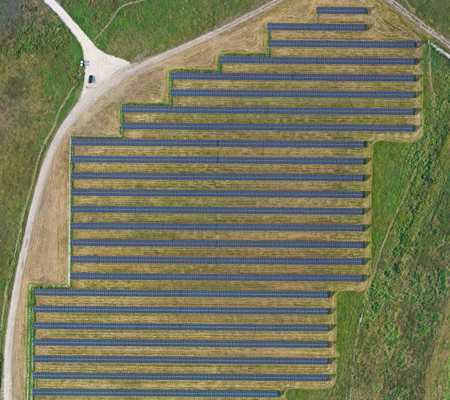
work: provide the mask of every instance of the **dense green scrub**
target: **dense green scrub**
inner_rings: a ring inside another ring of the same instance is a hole
[[[446,0],[399,0],[406,8],[414,13],[418,17],[431,26],[445,35],[450,37],[450,25],[448,20],[450,12],[450,3]]]
[[[372,260],[376,261],[382,241],[414,171],[417,167],[417,172],[385,246],[377,274],[371,287],[364,293],[338,293],[338,339],[337,346],[341,356],[338,360],[338,372],[336,385],[330,390],[312,391],[301,390],[288,392],[286,398],[301,400],[348,399],[351,375],[352,355],[355,342],[356,327],[362,311],[362,303],[366,304],[356,357],[353,399],[390,400],[424,400],[426,373],[437,374],[441,371],[428,371],[437,337],[443,324],[443,316],[448,304],[447,270],[449,263],[448,238],[450,223],[448,204],[449,197],[450,145],[448,138],[450,115],[450,62],[432,49],[432,72],[435,94],[435,108],[434,113],[429,89],[428,74],[425,74],[424,137],[414,144],[389,143],[377,143],[374,150],[373,229]],[[448,379],[443,374],[444,386],[436,399],[446,399],[448,394]]]
[[[18,233],[21,215],[32,179],[32,175],[40,149],[52,126],[58,110],[74,84],[80,81],[79,60],[83,57],[78,43],[65,26],[41,0],[24,0],[17,2],[2,2],[0,25],[0,304],[3,309],[5,289],[10,272],[14,270],[17,259],[13,254]],[[74,90],[60,116],[60,122],[76,101],[78,90]],[[3,329],[0,340],[3,344]]]
[[[95,42],[98,47],[108,53],[131,61],[158,53],[194,38],[229,19],[267,2],[267,0],[146,0],[141,3],[133,4],[121,9],[111,24]],[[91,39],[95,38],[107,24],[115,12],[121,6],[131,0],[105,0],[101,1],[85,0],[81,1],[61,0],[61,4]]]

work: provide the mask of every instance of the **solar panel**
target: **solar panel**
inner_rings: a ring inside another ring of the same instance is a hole
[[[138,256],[71,256],[71,263],[125,263],[148,264],[189,264],[248,265],[363,265],[365,261],[361,258],[309,258],[267,257],[187,257],[165,256],[154,256],[150,257]]]
[[[119,139],[97,138],[72,138],[72,146],[127,146],[148,147],[152,146],[191,147],[239,147],[262,148],[341,148],[363,148],[365,141],[281,141],[273,140],[269,141],[261,140],[208,140],[156,139]]]
[[[403,75],[381,74],[295,74],[281,73],[283,74],[271,73],[225,73],[203,72],[171,72],[170,79],[186,80],[220,80],[243,81],[369,81],[392,82],[411,82],[415,81],[415,75]]]
[[[331,24],[309,23],[304,24],[294,23],[268,23],[268,30],[271,31],[365,31],[370,28],[368,25],[362,24]]]
[[[195,373],[125,373],[100,372],[33,372],[34,379],[68,379],[91,380],[172,380],[195,381],[263,381],[286,382],[313,381],[329,381],[329,375],[309,374],[294,374],[290,375],[282,374],[227,374]]]
[[[415,91],[322,91],[288,90],[230,90],[226,89],[222,90],[218,89],[171,89],[171,96],[176,97],[249,97],[253,98],[268,97],[291,98],[375,98],[396,99],[415,98]],[[138,124],[136,123],[125,123],[128,124]],[[132,128],[123,128],[127,130]]]
[[[226,281],[273,282],[363,282],[363,275],[318,275],[312,274],[308,275],[280,274],[199,274],[155,273],[84,273],[71,273],[71,279],[76,280],[125,280],[134,281],[138,280],[145,281],[161,280],[166,281]]]
[[[65,363],[123,363],[146,364],[214,364],[237,365],[328,365],[330,360],[327,358],[307,358],[291,357],[287,358],[275,357],[188,357],[166,356],[85,356],[47,355],[34,355],[34,362]]]
[[[316,7],[316,13],[319,14],[366,14],[366,8],[364,7]]]
[[[119,290],[78,289],[51,289],[37,288],[33,290],[35,296],[84,296],[107,297],[210,297],[215,298],[219,297],[230,298],[319,298],[329,298],[329,292],[325,291],[255,291],[211,290]]]
[[[229,348],[329,348],[329,342],[325,341],[243,341],[221,340],[116,340],[94,339],[34,339],[34,346],[69,346],[92,347],[196,347]]]
[[[34,313],[75,313],[80,314],[84,313],[105,314],[188,314],[211,315],[229,314],[230,315],[327,315],[331,312],[329,308],[283,308],[279,307],[275,308],[253,307],[156,307],[143,307],[125,306],[121,307],[111,306],[73,306],[65,305],[61,306],[53,305],[38,305],[34,307]]]
[[[71,176],[74,179],[121,180],[203,180],[238,181],[303,181],[362,182],[365,175],[357,174],[352,175],[348,174],[256,174],[234,173],[137,173],[125,172],[121,173],[99,172],[73,172]]]
[[[81,396],[85,397],[96,396],[129,397],[146,397],[150,396],[169,397],[180,397],[197,398],[201,397],[214,398],[221,398],[225,397],[234,398],[279,398],[279,391],[249,390],[191,390],[149,389],[65,389],[33,388],[33,396]]]
[[[194,163],[217,164],[274,164],[297,165],[364,165],[364,158],[324,157],[228,157],[206,156],[132,156],[86,155],[72,155],[71,162],[76,163]]]
[[[71,239],[71,246],[110,247],[183,247],[194,248],[198,247],[215,248],[317,248],[328,249],[332,248],[347,249],[354,248],[352,249],[363,248],[364,242],[344,241],[280,241],[274,240],[270,241],[242,240],[131,240],[127,239],[123,240],[119,239]]]
[[[179,214],[205,214],[246,215],[363,215],[365,209],[361,208],[273,208],[267,207],[263,208],[257,207],[205,207],[149,206],[96,206],[89,205],[85,206],[71,206],[71,213],[125,213],[134,214],[138,213],[147,214],[170,214],[174,213]]]
[[[34,329],[83,330],[110,330],[114,331],[118,330],[125,331],[131,330],[136,331],[151,331],[155,330],[174,331],[241,331],[264,332],[325,332],[329,331],[329,325],[321,324],[312,324],[308,325],[302,324],[293,324],[289,325],[285,324],[193,324],[182,324],[144,323],[83,323],[61,322],[34,322]]]
[[[362,199],[365,193],[361,191],[282,191],[234,190],[158,190],[110,189],[72,189],[71,196],[85,196],[144,197],[207,197],[230,198],[347,198]]]
[[[161,113],[186,114],[190,113],[211,114],[272,114],[295,115],[414,115],[416,109],[388,108],[337,108],[315,107],[220,107],[198,106],[146,106],[122,105],[122,113]],[[91,139],[92,143],[95,139]]]
[[[324,65],[328,64],[345,65],[415,65],[415,58],[393,58],[371,57],[360,57],[356,58],[344,57],[279,57],[257,56],[219,56],[219,62],[223,64],[228,63],[251,64],[313,64]]]
[[[335,40],[272,40],[269,40],[269,47],[292,47],[297,48],[301,47],[324,48],[415,48],[416,45],[415,41],[369,41],[343,40],[339,41]]]
[[[310,232],[322,231],[323,232],[333,231],[340,232],[362,232],[364,228],[362,225],[326,224],[222,224],[214,223],[210,224],[204,223],[128,223],[74,222],[70,225],[72,230],[86,229],[107,230],[193,230],[216,231],[286,231],[299,232],[303,231]]]

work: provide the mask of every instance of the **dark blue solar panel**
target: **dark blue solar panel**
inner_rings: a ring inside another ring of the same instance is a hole
[[[192,130],[207,131],[211,130],[220,131],[294,131],[347,132],[414,132],[414,125],[372,125],[342,124],[273,124],[225,123],[193,123],[163,122],[159,123],[143,122],[124,122],[121,129],[128,130]],[[402,92],[393,92],[397,94]]]
[[[337,108],[315,107],[214,107],[194,106],[190,107],[178,106],[132,106],[122,105],[122,112],[135,113],[171,113],[178,114],[189,113],[212,114],[276,114],[299,115],[414,115],[416,109],[386,108]],[[92,143],[96,139],[91,139]],[[74,145],[78,145],[75,141]]]
[[[268,141],[262,140],[197,140],[167,139],[130,139],[86,138],[72,138],[72,146],[139,146],[152,146],[197,147],[239,147],[262,148],[341,148],[364,148],[364,141],[282,141],[272,140]]]
[[[284,325],[266,324],[174,324],[152,323],[84,323],[59,322],[34,322],[34,329],[83,330],[121,330],[126,331],[130,330],[147,331],[159,330],[182,331],[244,331],[267,332],[325,332],[329,331],[329,326],[324,324],[307,325],[303,324]]]
[[[109,223],[73,222],[70,228],[74,230],[81,229],[120,230],[194,230],[217,231],[285,231],[301,232],[299,231],[314,232],[319,231],[326,232],[330,231],[349,232],[363,232],[363,225],[350,225],[338,224],[334,225],[330,224],[221,224],[183,223]]]
[[[363,74],[295,74],[257,73],[216,73],[194,72],[171,72],[171,79],[206,80],[220,80],[243,81],[369,81],[392,82],[411,82],[415,81],[415,75],[409,75],[369,74],[371,75]]]
[[[71,239],[71,246],[122,247],[186,247],[231,248],[319,248],[328,249],[332,248],[349,249],[363,248],[364,242],[340,241],[277,241],[233,240],[137,240],[105,239]]]
[[[248,390],[181,390],[159,389],[145,389],[141,390],[137,389],[129,390],[131,389],[61,389],[33,388],[33,396],[79,396],[88,397],[92,396],[123,397],[145,397],[154,396],[165,397],[180,397],[197,398],[201,397],[214,398],[221,398],[225,397],[234,398],[279,398],[279,391]]]
[[[316,13],[319,14],[366,14],[366,8],[364,7],[316,7]]]
[[[34,289],[34,296],[85,296],[108,297],[202,297],[247,298],[328,298],[330,294],[326,291],[248,291],[216,290],[109,290],[87,289],[49,289],[38,288]]]
[[[363,275],[319,275],[267,274],[193,274],[161,273],[146,274],[144,273],[71,273],[71,279],[86,280],[126,280],[133,281],[137,280],[146,281],[158,280],[169,281],[232,281],[267,282],[359,282],[363,282]]]
[[[196,373],[112,373],[108,372],[104,373],[66,372],[33,372],[34,379],[63,379],[96,380],[170,380],[199,381],[263,381],[286,382],[313,381],[329,381],[329,375],[307,374],[294,374],[290,375],[280,374],[218,374]]]
[[[249,56],[222,56],[218,58],[220,63],[260,64],[317,64],[322,65],[326,64],[349,65],[415,65],[415,58],[400,58],[362,57],[358,58],[336,57],[271,57]]]
[[[54,355],[34,355],[34,362],[65,363],[124,363],[147,364],[215,364],[238,365],[325,365],[329,364],[329,358],[304,358],[292,357],[287,358],[275,357],[188,357],[166,356],[151,356],[147,357],[143,356],[76,356]]]
[[[415,97],[415,91],[312,91],[290,90],[230,90],[226,89],[222,90],[218,89],[172,89],[171,95],[175,97],[250,97],[254,98],[267,97],[292,98],[384,98],[388,99],[411,98]],[[136,123],[127,123],[131,125]]]
[[[357,174],[353,175],[347,174],[272,174],[218,173],[136,173],[126,172],[122,173],[96,172],[72,172],[72,179],[125,180],[204,180],[237,181],[305,181],[362,182],[365,175]]]
[[[353,40],[351,41],[345,40],[341,41],[331,40],[269,40],[269,47],[296,47],[331,48],[415,48],[415,41],[357,41]]]
[[[220,340],[131,340],[77,339],[34,339],[34,346],[59,346],[104,347],[211,347],[215,348],[219,347],[228,348],[328,348],[330,344],[326,341],[242,341]]]
[[[198,314],[215,315],[219,314],[242,315],[327,315],[331,312],[329,308],[283,308],[279,307],[275,308],[251,307],[155,307],[140,307],[126,306],[122,307],[108,306],[69,306],[65,305],[61,306],[53,305],[40,305],[34,306],[34,313],[81,313],[110,314]]]
[[[111,196],[149,197],[208,197],[231,198],[347,198],[362,199],[365,193],[361,191],[274,191],[240,190],[162,190],[106,189],[72,189],[71,196]]]
[[[370,27],[363,24],[331,24],[309,23],[304,24],[298,23],[268,23],[268,30],[271,31],[364,31]]]
[[[234,157],[200,156],[132,156],[86,155],[72,155],[71,160],[74,163],[166,163],[196,163],[219,164],[263,164],[310,165],[364,165],[364,158],[349,158],[327,157]]]
[[[199,214],[254,215],[363,215],[365,209],[361,208],[286,208],[232,207],[194,207],[172,206],[160,206],[89,206],[71,206],[71,213],[127,213],[134,214],[138,213],[149,214],[171,213],[182,214]]]
[[[195,264],[244,265],[363,265],[364,262],[362,258],[289,258],[285,257],[281,258],[277,257],[190,257],[158,256],[148,257],[140,256],[71,256],[71,263],[122,263],[153,264]]]

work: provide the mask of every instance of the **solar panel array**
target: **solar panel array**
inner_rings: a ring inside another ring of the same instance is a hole
[[[270,57],[248,56],[219,56],[219,62],[223,64],[231,63],[250,64],[316,64],[323,65],[327,64],[346,65],[415,65],[415,58],[389,58],[375,57],[371,58],[367,57],[350,58],[344,57],[330,57],[326,58],[322,57]]]
[[[174,97],[258,97],[303,98],[364,98],[375,99],[379,98],[388,99],[403,99],[414,98],[416,93],[412,91],[328,91],[272,90],[226,90],[204,89],[173,89],[170,94]],[[122,123],[122,129],[139,129],[130,127],[138,123]]]
[[[415,48],[417,44],[413,41],[357,41],[353,40],[351,41],[343,40],[345,41],[322,40],[275,40],[273,39],[268,42],[270,47],[310,47],[314,48],[318,47],[337,48]]]
[[[70,288],[35,288],[34,347],[34,396],[86,398],[104,397],[129,398],[276,398],[288,388],[302,388],[302,382],[314,382],[314,387],[327,388],[336,373],[336,291],[360,288],[370,272],[370,236],[373,141],[416,137],[421,109],[420,43],[413,40],[393,40],[376,29],[367,37],[373,18],[361,23],[269,23],[268,55],[225,55],[218,58],[222,72],[170,72],[170,105],[121,105],[121,137],[72,137],[71,142]],[[370,11],[362,7],[318,7],[317,14],[364,14]]]
[[[203,72],[171,72],[170,77],[173,80],[219,80],[242,81],[350,81],[373,82],[414,82],[416,79],[415,75],[373,74],[301,74],[279,73],[225,73]],[[122,110],[124,113],[129,111]],[[122,106],[125,107],[133,107],[131,106]]]
[[[368,10],[364,7],[316,7],[316,13],[319,14],[350,14],[348,15],[357,14],[366,14]]]
[[[122,122],[122,129],[127,130],[197,130],[202,131],[206,130],[227,131],[308,131],[331,132],[414,132],[414,125],[380,125],[370,124],[372,125],[356,124],[273,124],[221,123],[178,123],[166,122],[162,123],[134,122]],[[374,92],[378,94],[383,92]]]
[[[364,24],[332,24],[310,23],[268,23],[268,30],[271,31],[365,31],[369,29],[368,25]]]

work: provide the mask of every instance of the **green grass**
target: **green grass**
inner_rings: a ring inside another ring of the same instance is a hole
[[[0,22],[0,124],[0,296],[2,304],[7,283],[10,272],[14,270],[17,259],[13,254],[22,211],[31,182],[32,175],[39,151],[52,126],[58,110],[70,89],[79,79],[78,61],[82,57],[81,48],[65,26],[48,8],[41,0],[20,1],[13,6],[7,7],[6,2],[2,3],[4,13]],[[80,85],[73,92],[60,115],[59,124],[77,99]],[[3,344],[3,330],[0,339]]]
[[[361,330],[355,368],[353,399],[408,400],[423,400],[426,375],[437,335],[442,325],[442,315],[447,305],[446,267],[449,257],[445,253],[445,241],[448,237],[449,215],[447,207],[448,202],[449,160],[448,123],[450,116],[449,98],[450,90],[450,70],[448,61],[432,49],[432,66],[436,100],[436,117],[434,117],[429,92],[429,83],[425,81],[424,128],[424,137],[414,144],[378,143],[374,147],[373,232],[372,259],[376,259],[384,236],[414,170],[418,166],[418,171],[392,230],[372,286],[366,293],[340,293],[338,300],[338,347],[339,353],[337,383],[331,390],[311,391],[301,390],[287,392],[287,398],[291,400],[348,399],[351,363],[357,323],[361,314],[363,299],[368,302]]]
[[[131,5],[121,10],[111,24],[95,42],[100,49],[108,53],[131,61],[159,53],[196,37],[203,33],[208,31],[232,18],[267,2],[267,0],[147,0],[141,3]],[[92,40],[106,25],[120,5],[125,4],[130,0],[107,0],[96,2],[84,0],[75,2],[68,0],[60,0],[61,4]]]
[[[450,12],[450,3],[446,0],[398,0],[406,8],[414,13],[418,17],[434,28],[442,33],[446,36],[450,36],[450,25],[448,21],[448,17]]]

